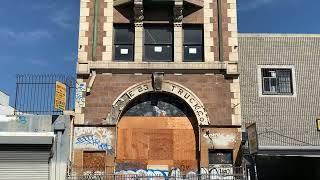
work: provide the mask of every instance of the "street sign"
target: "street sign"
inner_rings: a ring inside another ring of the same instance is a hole
[[[248,135],[249,149],[249,153],[252,154],[256,154],[258,151],[258,139],[256,127],[256,123],[253,123],[246,127],[247,135]]]
[[[66,85],[58,81],[56,81],[55,98],[54,106],[56,110],[57,109],[63,111],[66,109]]]

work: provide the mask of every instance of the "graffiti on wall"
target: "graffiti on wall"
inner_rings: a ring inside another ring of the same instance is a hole
[[[208,175],[210,179],[217,179],[222,180],[227,179],[229,180],[234,178],[232,177],[234,177],[232,164],[217,164],[210,167],[211,168],[206,168],[202,167],[200,170],[200,174]]]
[[[211,168],[207,168],[201,167],[200,174],[197,172],[191,171],[186,174],[181,174],[180,168],[174,168],[170,171],[164,170],[143,169],[135,170],[124,170],[116,172],[115,175],[110,175],[110,179],[120,180],[129,179],[157,180],[167,180],[171,179],[178,180],[206,180],[210,179],[215,180],[230,180],[241,179],[242,175],[240,174],[237,175],[233,173],[232,165],[221,164]],[[83,173],[83,179],[101,179],[101,180],[106,178],[105,172],[99,171],[87,171]]]
[[[232,165],[218,165],[213,167],[209,168],[202,167],[200,171],[200,177],[198,172],[194,171],[190,171],[186,174],[182,174],[180,169],[178,168],[173,168],[169,171],[165,170],[142,169],[136,170],[125,170],[117,171],[116,174],[119,175],[126,176],[124,177],[129,178],[130,176],[137,177],[148,177],[147,179],[153,180],[155,176],[158,180],[160,176],[164,178],[162,179],[166,179],[166,177],[175,177],[173,178],[177,180],[188,179],[192,179],[202,177],[199,179],[222,179],[220,180],[226,179],[230,179],[233,175],[233,170]]]
[[[109,154],[113,154],[114,152],[112,145],[112,141],[113,137],[112,131],[107,128],[101,127],[75,127],[74,130],[74,148],[76,149],[91,150],[96,150],[105,151]]]
[[[17,116],[17,121],[19,124],[23,124],[23,125],[27,123],[28,121],[26,117],[24,116]]]
[[[137,161],[139,162],[117,162],[116,165],[116,172],[123,170],[129,170],[133,168],[131,167],[135,167],[135,169],[144,169],[147,165],[144,163]]]
[[[76,85],[76,94],[75,99],[77,108],[78,107],[85,107],[85,96],[84,98],[83,94],[86,90],[86,84],[87,83],[83,82]]]
[[[140,170],[125,170],[117,171],[116,174],[119,175],[127,175],[131,176],[129,175],[140,176],[145,176],[143,177],[148,176],[152,177],[154,176],[161,177],[165,177],[169,175],[169,171],[165,170],[158,170],[146,169],[148,170],[142,169],[138,169]]]

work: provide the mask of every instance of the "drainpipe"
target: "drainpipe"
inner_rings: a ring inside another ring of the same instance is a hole
[[[217,0],[217,5],[218,9],[217,7],[218,24],[218,34],[219,50],[219,61],[224,61],[224,57],[223,40],[223,32],[222,23],[223,25],[222,20],[222,4],[221,0]]]
[[[93,37],[92,54],[92,61],[96,61],[97,60],[96,57],[97,40],[97,30],[98,26],[99,10],[99,0],[95,0],[94,3],[94,14],[93,31]]]

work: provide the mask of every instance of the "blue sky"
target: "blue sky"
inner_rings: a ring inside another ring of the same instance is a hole
[[[63,73],[74,74],[76,61],[77,57],[79,0],[1,0],[0,13],[0,52],[0,90],[2,90],[11,96],[11,104],[13,103],[15,91],[15,78],[16,74],[40,73]],[[261,32],[284,33],[320,33],[320,12],[318,9],[320,6],[320,0],[238,0],[238,26],[239,32]]]

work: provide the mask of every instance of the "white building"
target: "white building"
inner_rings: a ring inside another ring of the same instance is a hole
[[[7,117],[13,115],[14,113],[14,108],[9,105],[9,99],[10,99],[9,95],[5,94],[4,92],[0,91],[0,121],[7,121],[13,118],[11,117]]]

